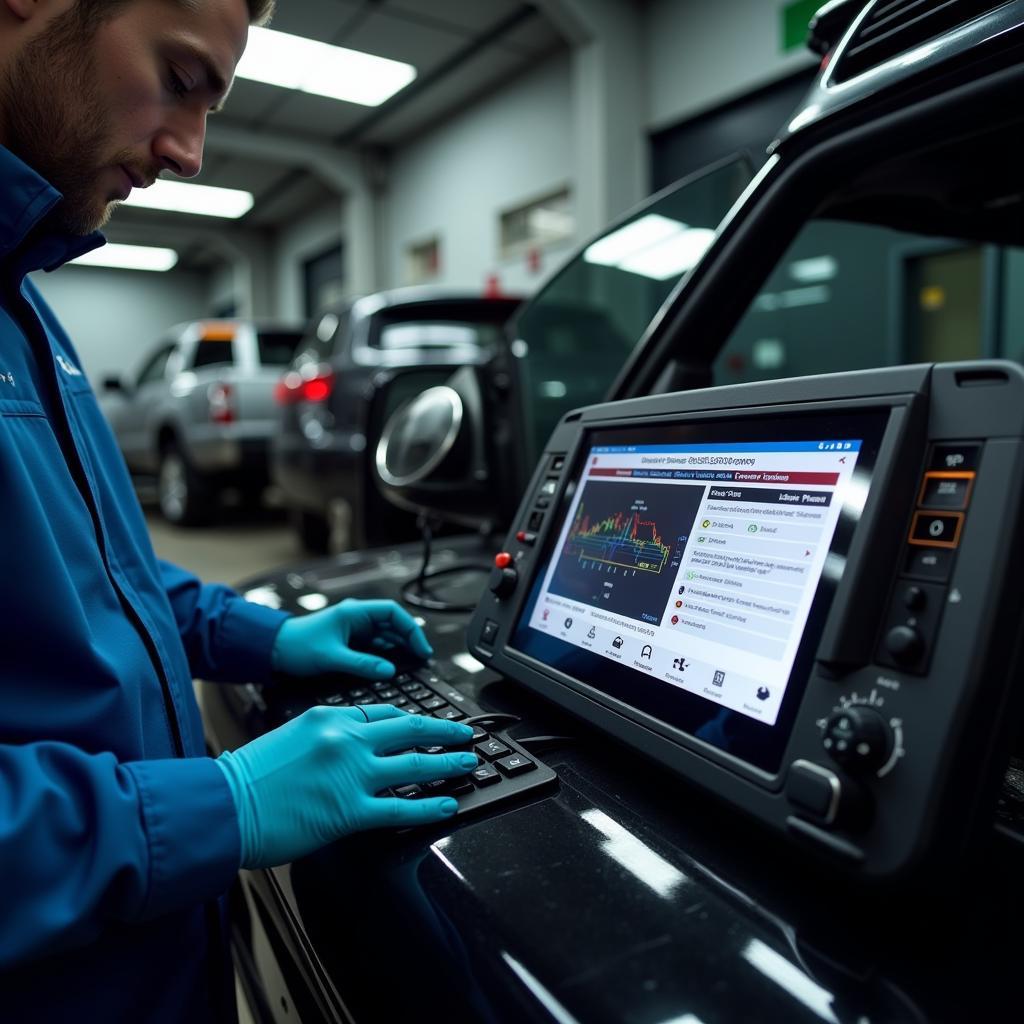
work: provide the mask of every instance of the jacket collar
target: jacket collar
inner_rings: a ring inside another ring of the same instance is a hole
[[[8,265],[18,278],[36,269],[55,270],[66,262],[106,243],[100,231],[84,236],[76,236],[47,225],[46,218],[64,197],[36,172],[5,147],[0,147],[0,260],[8,261]]]

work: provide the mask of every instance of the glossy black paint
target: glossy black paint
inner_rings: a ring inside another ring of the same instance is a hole
[[[1024,849],[997,841],[955,875],[923,880],[915,888],[861,889],[635,754],[484,669],[471,674],[452,659],[463,651],[464,616],[433,614],[426,625],[442,671],[487,710],[514,712],[522,718],[513,735],[565,737],[537,753],[560,774],[556,791],[446,828],[352,837],[297,863],[269,872],[243,873],[244,884],[263,907],[292,1001],[301,987],[303,1020],[395,1021],[400,1020],[619,1022],[710,1024],[756,1021],[910,1022],[1012,1019],[1020,998],[1016,972],[1024,946]],[[348,596],[391,596],[416,565],[414,546],[315,563],[256,582],[281,596],[283,607],[299,611],[298,598],[316,591],[336,601]],[[203,685],[212,747],[235,746],[315,700],[316,690],[281,679],[275,691]],[[477,540],[461,539],[438,553],[441,564],[464,560],[486,562],[492,552]],[[483,574],[468,574],[452,584],[462,597],[481,585]],[[268,1004],[287,1020],[271,978]]]

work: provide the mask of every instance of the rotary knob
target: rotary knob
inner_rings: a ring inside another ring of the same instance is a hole
[[[885,763],[892,749],[893,737],[891,728],[878,712],[867,706],[854,705],[834,711],[828,718],[823,728],[822,743],[831,758],[852,772],[864,772],[877,770]]]
[[[500,566],[496,565],[491,571],[488,583],[489,588],[500,600],[509,596],[515,591],[518,580],[518,574],[515,568],[509,565]]]
[[[897,625],[888,631],[885,638],[885,646],[888,652],[898,664],[910,666],[917,662],[924,652],[925,647],[923,637],[918,630],[908,625]]]

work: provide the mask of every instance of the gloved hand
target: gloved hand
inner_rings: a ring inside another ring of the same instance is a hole
[[[350,833],[381,826],[404,827],[441,820],[454,814],[458,805],[453,797],[410,799],[375,795],[388,787],[462,775],[478,765],[477,755],[465,752],[436,754],[398,753],[415,747],[464,745],[472,737],[472,729],[458,723],[405,713],[389,705],[371,705],[363,707],[318,706],[233,752],[225,752],[215,761],[225,774],[238,811],[243,868],[268,867],[290,862]]]
[[[394,675],[394,666],[384,658],[351,650],[349,644],[353,641],[369,642],[383,650],[391,646],[407,646],[416,656],[426,659],[433,651],[422,630],[409,613],[394,601],[386,600],[365,601],[349,599],[318,612],[286,620],[279,629],[272,651],[273,668],[298,676],[341,671],[373,679],[386,679]]]

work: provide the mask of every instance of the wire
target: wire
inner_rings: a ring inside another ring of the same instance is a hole
[[[401,600],[414,607],[435,611],[450,612],[471,612],[476,610],[478,602],[454,603],[423,593],[425,586],[428,582],[447,575],[470,571],[489,572],[491,566],[466,563],[434,570],[428,572],[433,536],[430,518],[426,516],[420,516],[418,521],[423,541],[423,558],[417,577],[404,583],[400,589]]]
[[[512,714],[502,713],[495,713],[491,714],[481,714],[467,718],[461,724],[473,726],[479,723],[503,721],[512,724],[517,724],[521,721],[520,717]]]

